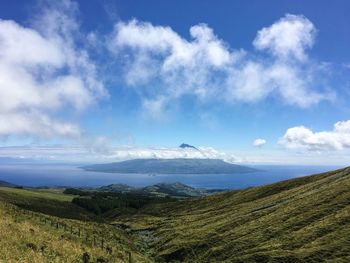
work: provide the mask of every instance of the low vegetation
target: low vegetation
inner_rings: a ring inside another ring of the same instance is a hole
[[[71,202],[74,197],[73,195],[66,195],[59,193],[55,191],[27,189],[23,189],[0,187],[0,200],[17,206],[21,208],[54,216],[71,219],[90,220],[96,220],[96,218],[93,214],[82,208],[76,205]]]
[[[103,220],[93,216],[85,210],[71,203],[73,197],[46,191],[24,190],[0,187],[0,262],[129,262],[129,257],[134,262],[154,262],[139,251],[137,240],[120,229],[103,222]],[[79,219],[69,219],[64,213],[70,210],[70,215]],[[58,205],[57,212],[52,213],[51,205]],[[42,205],[41,212],[36,211],[40,202]],[[50,214],[59,214],[61,216],[55,216]],[[73,212],[78,209],[79,212]]]
[[[80,196],[72,198],[72,203],[80,207],[84,208],[88,211],[98,215],[101,215],[105,213],[114,209],[124,210],[129,209],[139,209],[143,207],[148,204],[164,203],[173,202],[177,200],[173,198],[167,197],[164,198],[160,197],[138,194],[126,193],[106,192],[88,191],[84,191],[76,189],[66,189],[63,193],[76,194]]]
[[[77,189],[55,190],[51,189],[41,190],[8,188],[0,187],[0,262],[243,262],[350,262],[350,167],[332,172],[299,178],[259,187],[254,187],[243,190],[226,192],[209,196],[184,199],[176,199],[120,193],[85,191]]]
[[[193,197],[209,195],[224,191],[217,189],[210,189],[196,188],[183,184],[179,182],[173,182],[171,183],[160,183],[139,188],[132,187],[124,184],[112,184],[100,187],[95,189],[97,191],[110,192],[125,193],[136,194],[146,196],[166,197],[179,198]]]
[[[145,207],[135,215],[115,218],[114,223],[123,225],[130,228],[136,235],[143,236],[153,250],[157,262],[292,262],[350,262],[350,168],[281,182],[274,184],[199,198],[189,199],[166,205],[161,204]],[[147,237],[143,235],[148,230]]]

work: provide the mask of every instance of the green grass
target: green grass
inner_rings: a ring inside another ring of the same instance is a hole
[[[149,206],[133,216],[119,216],[115,218],[114,223],[128,226],[142,237],[142,230],[148,230],[152,233],[153,237],[147,240],[157,261],[162,262],[350,262],[350,168],[332,172],[285,181],[265,186],[251,188],[244,190],[224,193],[206,197],[181,201],[171,204]]]
[[[84,220],[97,220],[96,216],[83,209],[82,208],[71,203],[73,196],[69,195],[65,195],[61,193],[54,191],[45,191],[29,189],[23,189],[0,187],[0,200],[13,204],[21,208],[54,216],[65,218],[77,219]]]
[[[65,195],[59,189],[40,190],[0,188],[0,262],[82,262],[81,256],[85,252],[89,253],[93,262],[104,260],[108,262],[127,262],[127,253],[132,252],[134,262],[240,262],[244,263],[259,262],[350,262],[350,168],[289,180],[273,184],[236,191],[226,192],[205,197],[194,198],[168,203],[151,204],[137,210],[111,210],[102,219],[71,203],[73,196]],[[29,210],[54,222],[81,230],[81,236],[69,233],[61,227],[57,229],[24,212]],[[109,255],[104,251],[91,245],[92,236],[102,238],[108,243],[113,245],[113,254]],[[90,237],[88,241],[83,238],[86,234]]]
[[[18,189],[0,188],[0,262],[82,262],[82,254],[88,253],[90,257],[90,262],[128,262],[128,253],[130,252],[132,256],[132,262],[152,262],[148,257],[139,252],[139,249],[135,246],[136,240],[125,232],[109,224],[99,222],[82,220],[70,219],[50,215],[51,210],[43,212],[32,212],[34,209],[27,210],[22,208],[23,202],[27,202],[27,206],[31,208],[36,208],[39,201],[43,203],[43,207],[47,208],[46,202],[56,204],[62,203],[67,205],[64,210],[57,213],[61,214],[67,210],[72,209],[71,204],[65,196],[52,195],[52,193],[31,191]],[[107,253],[105,249],[100,249],[101,239],[104,239],[104,247],[108,246],[112,248],[112,253]],[[95,237],[96,243],[94,244],[93,237]],[[55,209],[60,210],[60,206]],[[71,215],[75,212],[70,211]],[[57,229],[57,223],[60,223]]]
[[[55,200],[60,201],[71,202],[74,197],[73,195],[67,195],[63,194],[63,190],[61,189],[40,189],[36,190],[32,189],[20,189],[16,188],[0,187],[0,192],[7,193],[11,193],[23,196],[23,198],[39,198]]]

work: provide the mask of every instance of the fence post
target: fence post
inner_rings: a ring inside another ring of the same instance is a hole
[[[128,255],[128,263],[132,263],[132,260],[131,253],[129,250]]]
[[[105,240],[101,239],[101,249],[105,248],[104,247],[104,241]]]
[[[80,238],[80,228],[78,228],[78,235]]]

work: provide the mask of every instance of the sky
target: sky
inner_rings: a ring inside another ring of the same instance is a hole
[[[189,1],[124,1],[102,0],[78,1],[12,0],[0,2],[0,156],[46,160],[99,162],[139,158],[218,158],[235,163],[346,165],[350,162],[350,33],[349,2],[345,0],[323,1],[236,1]],[[182,142],[196,146],[198,150],[192,148],[182,149],[178,147]]]

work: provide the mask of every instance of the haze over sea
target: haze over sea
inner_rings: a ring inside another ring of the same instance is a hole
[[[78,168],[78,165],[66,164],[55,164],[17,163],[13,164],[9,163],[0,165],[0,180],[7,181],[19,185],[36,187],[39,186],[63,186],[86,187],[94,187],[111,184],[121,183],[139,187],[150,185],[162,182],[180,182],[197,188],[234,189],[239,189],[254,186],[263,185],[301,176],[324,172],[340,168],[342,166],[312,166],[290,165],[248,165],[259,170],[258,172],[250,173],[226,174],[187,174],[183,175],[169,174],[164,175],[107,173],[86,171]]]

